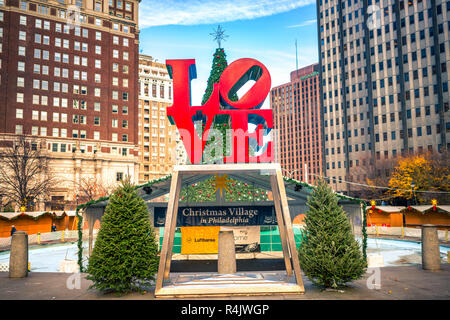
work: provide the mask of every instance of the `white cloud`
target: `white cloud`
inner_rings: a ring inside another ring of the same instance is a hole
[[[295,25],[288,26],[285,28],[297,28],[307,26],[314,24],[318,23],[317,22],[316,18],[311,20],[307,20],[299,24]]]
[[[172,25],[185,25],[208,24],[258,18],[284,12],[315,3],[315,0],[230,0],[192,0],[188,1],[176,0],[168,0],[164,1],[158,0],[144,0],[139,4],[140,10],[140,28],[144,28],[153,26]]]

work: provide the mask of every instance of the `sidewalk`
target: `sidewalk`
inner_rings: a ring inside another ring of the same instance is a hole
[[[226,297],[226,299],[275,300],[285,299],[312,300],[420,300],[450,300],[450,264],[442,264],[440,271],[433,272],[422,270],[420,265],[404,267],[381,267],[381,290],[371,290],[367,288],[366,281],[370,274],[366,274],[364,279],[353,282],[344,292],[320,291],[304,275],[305,295],[297,295],[245,296]],[[155,300],[153,288],[144,294],[134,293],[119,297],[113,294],[104,295],[94,290],[87,290],[92,283],[85,279],[86,274],[81,274],[80,289],[68,289],[66,284],[68,279],[73,274],[57,273],[46,273],[30,272],[27,278],[17,279],[10,279],[7,272],[0,272],[0,300],[108,300],[112,299],[133,300]],[[225,297],[217,297],[212,298],[204,297],[200,299],[225,299]],[[168,299],[157,298],[163,300]]]

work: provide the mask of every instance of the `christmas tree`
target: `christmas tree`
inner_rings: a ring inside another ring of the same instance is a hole
[[[120,293],[124,293],[137,290],[141,290],[141,286],[150,283],[158,269],[159,260],[158,255],[158,246],[155,240],[154,230],[150,224],[150,219],[146,204],[143,199],[139,197],[133,185],[128,180],[123,182],[110,198],[103,217],[101,227],[87,268],[88,278],[95,283],[91,286],[101,291],[114,291]]]
[[[360,279],[365,272],[366,263],[363,257],[359,244],[354,238],[350,224],[342,207],[338,205],[338,200],[331,188],[327,185],[325,181],[320,181],[312,195],[307,202],[308,209],[305,219],[305,228],[303,231],[301,244],[298,250],[299,259],[302,269],[311,281],[315,284],[321,286],[335,288],[341,287],[350,281]]]
[[[211,95],[213,90],[213,83],[219,83],[220,78],[223,72],[228,65],[226,58],[226,55],[223,48],[217,48],[214,54],[213,59],[212,68],[207,83],[207,87],[203,96],[202,101],[202,105],[206,103]],[[238,97],[236,93],[229,99],[232,101],[237,101]]]
[[[215,137],[208,137],[208,141],[204,149],[212,147],[222,148],[222,154],[215,154],[215,149],[210,154],[204,154],[203,163],[219,163],[223,162],[223,156],[227,156],[230,155],[231,147],[227,145],[226,141],[228,132],[227,131],[231,128],[230,117],[226,115],[217,115],[214,119],[211,129],[218,130],[222,136],[222,141],[221,141]],[[213,61],[211,71],[207,83],[207,87],[202,99],[202,105],[206,103],[212,94],[214,84],[218,83],[223,72],[228,65],[224,49],[219,47],[216,50],[213,57]],[[236,93],[229,99],[232,101],[237,101],[238,97]],[[202,125],[202,133],[204,130],[204,125]]]

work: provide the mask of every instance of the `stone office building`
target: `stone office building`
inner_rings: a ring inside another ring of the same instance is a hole
[[[167,117],[166,108],[172,105],[173,101],[173,93],[172,80],[170,77],[165,64],[158,62],[150,56],[141,54],[139,61],[139,108],[138,106],[139,131],[138,135],[140,168],[139,171],[139,182],[144,183],[150,180],[161,178],[171,173],[174,165],[185,163],[185,151],[175,125],[171,125]]]
[[[40,146],[51,159],[52,167],[60,182],[53,189],[50,201],[39,204],[38,210],[51,209],[56,200],[67,209],[75,205],[78,186],[85,178],[108,187],[128,175],[137,183],[138,167],[138,48],[139,44],[138,15],[138,0],[50,0],[46,1],[0,0],[0,139],[4,141],[14,140],[15,136],[23,134],[40,141]]]
[[[319,51],[321,75],[320,95],[322,108],[324,164],[325,171],[337,191],[347,193],[358,188],[354,183],[366,183],[367,171],[380,161],[387,161],[401,155],[430,151],[442,152],[450,147],[449,83],[450,41],[450,2],[435,0],[411,1],[384,0],[376,1],[357,1],[317,0],[317,6]],[[375,175],[387,175],[388,171],[382,170]]]
[[[274,115],[274,127],[276,132],[274,136],[277,161],[281,164],[284,176],[311,183],[314,183],[323,173],[320,113],[319,76],[319,64],[314,64],[291,72],[290,76],[291,82],[272,88],[271,93],[271,105]]]

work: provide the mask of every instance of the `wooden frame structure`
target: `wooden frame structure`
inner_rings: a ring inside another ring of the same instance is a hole
[[[283,178],[280,164],[272,163],[247,163],[243,164],[224,164],[202,165],[179,165],[174,167],[171,183],[165,223],[165,228],[156,283],[155,296],[203,295],[240,294],[304,293],[304,288],[299,261],[296,248],[293,230]],[[285,286],[258,286],[250,288],[239,286],[232,286],[204,287],[199,290],[189,291],[183,290],[182,286],[167,288],[163,287],[164,281],[169,279],[178,209],[178,201],[183,177],[203,174],[238,174],[242,176],[258,174],[269,175],[279,230],[287,277],[295,277],[295,285]]]

